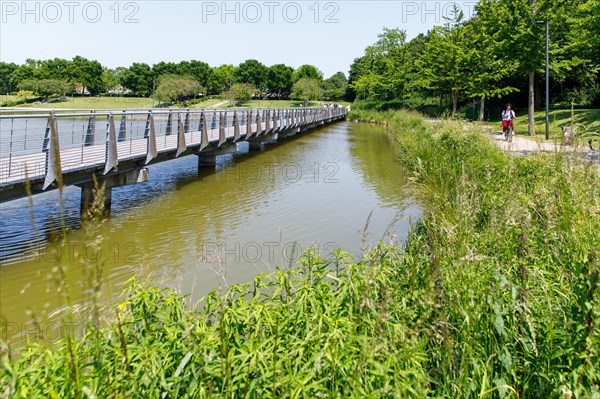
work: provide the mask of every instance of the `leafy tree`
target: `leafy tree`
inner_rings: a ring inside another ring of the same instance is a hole
[[[292,91],[292,98],[299,100],[304,100],[304,106],[308,106],[308,101],[314,100],[318,100],[320,95],[320,81],[316,79],[306,78],[307,77],[299,79],[293,86]]]
[[[11,79],[13,74],[18,67],[15,63],[0,62],[0,93],[8,93],[14,88],[11,83]]]
[[[220,66],[212,69],[211,71],[209,87],[211,93],[219,93],[225,89],[225,88],[229,88],[234,79],[235,67],[229,64],[224,64]]]
[[[332,76],[324,81],[323,93],[323,97],[328,100],[338,101],[342,99],[346,92],[348,85],[347,78],[343,72],[338,72]]]
[[[22,91],[29,91],[33,92],[36,96],[42,96],[46,98],[51,95],[56,94],[64,95],[69,89],[69,84],[65,81],[54,79],[30,79],[20,82],[18,87]]]
[[[458,107],[459,96],[467,91],[469,86],[471,49],[466,48],[466,31],[462,26],[463,14],[455,3],[452,15],[443,26],[436,26],[430,33],[430,39],[427,44],[419,65],[421,74],[418,83],[441,96],[445,94],[450,94],[452,99],[452,114],[455,115]]]
[[[72,80],[72,66],[71,68],[72,61],[67,60],[65,59],[55,58],[51,60],[47,60],[39,61],[36,66],[35,71],[35,77],[39,79],[58,79],[68,81]]]
[[[276,92],[280,95],[287,92],[288,94],[291,90],[292,84],[292,75],[294,71],[292,67],[281,64],[277,64],[272,66],[268,70],[268,79],[267,84],[269,91]]]
[[[194,79],[190,77],[183,77],[178,75],[168,74],[160,76],[155,93],[155,97],[161,102],[174,102],[180,100],[184,100],[193,96],[198,91],[199,83]]]
[[[178,65],[172,62],[166,62],[162,61],[152,66],[152,73],[154,77],[158,79],[163,75],[176,75],[180,73]]]
[[[248,83],[260,88],[267,85],[267,79],[268,69],[265,65],[254,59],[250,59],[245,61],[238,66],[235,71],[234,75],[237,82],[242,83]]]
[[[114,69],[111,69],[104,67],[102,76],[103,84],[107,91],[114,90],[121,88],[121,78],[127,71],[127,69],[123,67],[118,67]]]
[[[406,34],[404,30],[384,28],[383,34],[378,35],[378,41],[373,45],[368,47],[365,52],[367,56],[371,58],[372,62],[371,71],[375,73],[371,83],[379,100],[389,100],[401,97],[404,102],[405,97],[409,67],[406,45]]]
[[[231,89],[224,93],[223,98],[233,102],[237,105],[242,105],[252,99],[252,97],[255,91],[255,87],[253,85],[246,83],[234,83],[231,88]]]
[[[28,64],[19,65],[13,72],[9,80],[9,84],[15,89],[21,81],[34,78],[34,67]]]
[[[299,81],[300,79],[305,78],[313,79],[319,81],[323,81],[323,74],[316,66],[306,64],[301,66],[295,70],[292,76],[292,81],[295,83]]]
[[[68,73],[70,78],[69,80],[73,83],[79,83],[86,87],[92,95],[103,91],[103,83],[102,79],[103,67],[98,61],[90,60],[80,56],[75,56],[72,61],[68,65]]]
[[[142,96],[148,96],[152,93],[152,89],[154,84],[154,77],[151,69],[149,65],[144,63],[133,63],[130,67],[119,76],[120,82],[122,86],[130,90],[137,95]]]
[[[177,66],[177,73],[182,76],[190,76],[197,80],[202,87],[208,87],[210,82],[211,74],[211,67],[207,63],[200,61],[194,60],[189,61],[184,61],[180,62]]]

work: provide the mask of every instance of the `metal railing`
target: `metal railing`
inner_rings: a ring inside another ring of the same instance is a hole
[[[199,151],[223,145],[228,140],[234,142],[276,132],[332,120],[345,115],[346,109],[342,107],[330,108],[242,109],[132,109],[120,111],[0,111],[0,187],[22,183],[27,180],[44,179],[43,190],[55,181],[58,175],[81,170],[102,167],[106,175],[123,160],[140,159],[147,165],[162,152],[175,152],[175,156],[180,156],[188,147],[197,147]]]

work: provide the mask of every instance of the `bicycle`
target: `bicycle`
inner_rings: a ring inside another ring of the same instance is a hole
[[[514,134],[514,130],[513,126],[510,122],[512,121],[510,119],[507,124],[507,127],[505,132],[504,133],[504,137],[506,141],[511,142],[512,142]]]

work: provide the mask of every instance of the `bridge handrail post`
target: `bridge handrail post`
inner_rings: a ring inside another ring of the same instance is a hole
[[[62,176],[59,141],[58,136],[58,127],[56,115],[53,110],[49,115],[48,121],[49,133],[47,131],[49,143],[46,153],[45,176],[43,187],[43,191],[50,186],[54,181],[58,181],[60,187],[62,187]]]
[[[148,114],[147,125],[148,125],[147,146],[147,152],[145,164],[147,165],[149,162],[157,156],[156,132],[155,127],[154,118],[151,109]]]
[[[185,137],[184,126],[181,114],[181,112],[178,112],[177,115],[178,120],[177,121],[178,126],[177,147],[177,151],[175,157],[177,157],[186,150],[187,146],[186,145]]]
[[[103,174],[106,175],[112,169],[118,166],[117,138],[114,122],[114,116],[111,111],[107,117],[107,125],[105,155],[105,168]]]
[[[240,123],[238,113],[236,109],[233,114],[234,133],[234,137],[233,141],[236,142],[241,138],[240,125]]]
[[[86,131],[84,146],[92,146],[94,145],[95,137],[95,110],[91,110],[90,116],[88,121],[88,125]]]
[[[208,144],[207,123],[206,119],[206,115],[204,111],[202,111],[201,114],[201,142],[200,146],[199,151],[203,150]]]
[[[220,115],[219,122],[219,138],[218,145],[219,147],[225,143],[226,139],[225,127],[226,121],[226,111],[220,111],[219,114]]]

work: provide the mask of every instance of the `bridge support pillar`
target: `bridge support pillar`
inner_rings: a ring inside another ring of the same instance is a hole
[[[198,167],[199,175],[202,176],[215,171],[217,161],[217,156],[222,155],[229,154],[233,153],[237,151],[237,144],[229,144],[215,149],[211,149],[203,151],[197,154],[198,158]]]
[[[250,150],[261,150],[262,148],[262,144],[266,142],[276,140],[277,138],[277,133],[270,133],[264,134],[262,135],[248,140]]]
[[[108,217],[110,213],[112,198],[112,188],[145,182],[148,178],[148,168],[140,168],[119,173],[103,177],[97,179],[97,184],[90,182],[83,183],[78,185],[81,189],[81,202],[80,215],[82,219],[87,219],[92,215],[100,214]]]
[[[277,142],[282,141],[288,138],[288,133],[287,131],[285,132],[281,131],[277,133]]]

